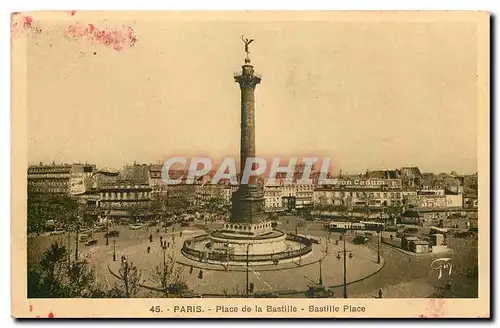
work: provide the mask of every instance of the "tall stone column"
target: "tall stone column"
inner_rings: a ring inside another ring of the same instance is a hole
[[[255,74],[254,68],[251,64],[249,58],[247,57],[240,73],[234,76],[235,81],[239,84],[241,92],[241,131],[240,154],[240,175],[244,170],[247,158],[256,156],[255,137],[255,97],[254,92],[257,85],[261,82],[261,78]],[[232,210],[231,221],[242,223],[254,223],[263,220],[264,202],[262,187],[257,182],[256,177],[251,177],[247,184],[240,184],[238,190],[233,194],[232,201]]]
[[[261,78],[255,75],[254,69],[248,58],[245,60],[246,64],[242,66],[242,70],[240,75],[235,76],[235,81],[239,83],[241,92],[241,132],[240,155],[240,172],[243,172],[247,158],[251,157],[255,157],[255,97],[254,92],[257,84],[261,83]],[[254,184],[252,182],[256,182],[254,178],[248,184]]]

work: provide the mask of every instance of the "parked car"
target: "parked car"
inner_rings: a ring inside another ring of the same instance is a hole
[[[85,244],[86,246],[90,246],[95,245],[99,242],[95,239],[91,239],[93,240],[88,240]]]

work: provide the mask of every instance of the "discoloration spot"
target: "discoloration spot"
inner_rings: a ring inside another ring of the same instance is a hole
[[[69,25],[66,34],[67,38],[78,40],[85,39],[90,41],[93,43],[99,43],[111,47],[115,50],[119,51],[127,47],[133,47],[137,41],[133,28],[125,25],[121,30],[106,28],[100,29],[92,24],[85,25],[77,23]]]
[[[11,33],[12,37],[17,36],[22,32],[26,32],[28,36],[33,37],[38,37],[42,32],[42,30],[38,23],[34,20],[32,16],[24,15],[19,12],[15,12],[11,14]]]
[[[430,304],[427,308],[427,312],[428,313],[419,315],[419,318],[434,318],[443,317],[444,315],[443,309],[445,301],[444,299],[440,299],[432,298],[434,299],[430,299]]]

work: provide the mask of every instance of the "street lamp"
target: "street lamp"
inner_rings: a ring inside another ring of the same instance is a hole
[[[322,259],[320,259],[319,262],[319,285],[323,285],[322,272]]]
[[[116,240],[113,240],[113,261],[116,261]]]
[[[109,211],[107,211],[106,213],[105,211],[106,225],[106,246],[110,245],[109,244]]]
[[[379,228],[378,227],[377,232],[378,233],[377,236],[378,236],[377,241],[377,264],[380,264],[381,261],[380,256],[380,249],[381,233],[381,229]]]
[[[342,233],[343,245],[343,250],[337,252],[337,259],[340,261],[341,258],[343,258],[343,298],[347,298],[347,254],[345,236],[345,229]],[[353,254],[350,250],[348,257],[351,259],[353,258]]]
[[[248,299],[249,295],[249,248],[250,244],[247,244],[246,251],[246,296]]]

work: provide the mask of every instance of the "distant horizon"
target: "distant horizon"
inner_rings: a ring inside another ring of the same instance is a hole
[[[155,163],[139,162],[139,161],[128,163],[124,163],[119,167],[103,166],[93,163],[86,161],[75,161],[63,162],[49,161],[51,162],[38,161],[37,163],[32,162],[28,162],[28,166],[39,166],[41,162],[44,166],[57,165],[96,165],[96,170],[104,170],[121,171],[125,166],[142,165],[163,165],[163,163]],[[338,175],[341,170],[343,175],[355,175],[364,174],[368,171],[369,172],[382,171],[399,170],[402,168],[406,168],[417,167],[423,175],[424,173],[443,174],[441,173],[450,174],[455,171],[459,175],[474,175],[479,173],[477,172],[465,172],[454,169],[447,171],[435,171],[423,170],[420,166],[416,165],[404,165],[399,167],[385,168],[373,168],[375,169],[367,168],[366,170],[357,172],[340,169],[336,171],[331,171],[329,173]],[[184,171],[188,169],[187,167],[183,169],[172,169],[178,171]],[[212,168],[211,172],[215,172],[217,170]]]

